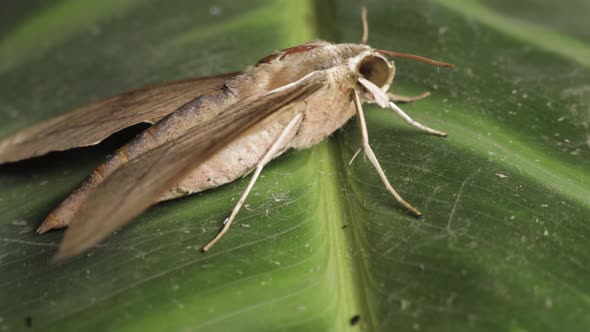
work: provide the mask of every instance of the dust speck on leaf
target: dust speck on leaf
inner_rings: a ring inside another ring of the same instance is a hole
[[[212,16],[217,16],[221,15],[223,11],[221,7],[217,6],[214,5],[209,8],[209,14]]]
[[[546,308],[552,308],[552,300],[549,298],[548,297],[545,301],[545,304]]]
[[[407,310],[410,306],[410,302],[408,300],[402,299],[400,301],[400,310],[403,311]]]

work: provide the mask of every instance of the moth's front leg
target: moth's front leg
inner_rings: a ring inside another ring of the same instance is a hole
[[[406,103],[418,101],[426,98],[432,94],[428,91],[427,91],[418,95],[412,96],[407,96],[399,95],[391,93],[388,93],[389,98],[393,101],[396,102],[404,102]]]
[[[373,96],[374,100],[377,104],[383,108],[390,108],[399,116],[410,125],[424,131],[434,135],[443,137],[447,137],[447,133],[433,129],[423,125],[416,121],[415,121],[396,105],[391,99],[391,95],[383,91],[372,82],[362,77],[358,77],[358,82],[366,88]]]
[[[389,103],[390,108],[407,123],[412,126],[428,133],[434,135],[446,138],[448,135],[447,133],[428,127],[414,120],[408,115],[400,108],[394,103],[391,100]]]
[[[274,158],[283,146],[288,136],[290,135],[300,122],[302,118],[302,113],[297,113],[294,117],[281,132],[277,139],[272,144],[257,164],[256,168],[247,187],[232,211],[229,217],[225,219],[223,226],[219,233],[206,245],[202,249],[202,251],[206,252],[216,243],[221,239],[228,230],[256,182],[264,166]]]
[[[364,115],[364,114],[357,90],[353,90],[353,97],[359,123],[361,134],[361,146],[366,155],[373,165],[386,188],[394,197],[402,205],[411,212],[417,216],[421,216],[421,212],[403,199],[390,183],[379,163],[369,143],[368,132]]]

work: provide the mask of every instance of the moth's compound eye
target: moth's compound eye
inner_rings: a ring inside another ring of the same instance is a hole
[[[360,74],[364,78],[370,81],[379,87],[382,88],[390,84],[394,74],[394,68],[392,64],[386,59],[384,57],[372,55],[368,55],[362,59],[358,66],[358,70]]]

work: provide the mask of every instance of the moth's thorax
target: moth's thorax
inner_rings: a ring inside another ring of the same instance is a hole
[[[363,93],[363,89],[357,83],[357,79],[361,76],[371,81],[387,92],[395,74],[394,63],[367,45],[359,44],[333,44],[323,41],[315,41],[278,51],[263,58],[253,67],[248,68],[245,73],[259,85],[264,86],[270,90],[297,80],[314,71],[325,71],[334,79],[326,84],[334,83],[346,88],[354,88]]]

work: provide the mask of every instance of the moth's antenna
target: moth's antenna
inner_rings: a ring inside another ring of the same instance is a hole
[[[361,11],[361,17],[363,29],[363,34],[361,40],[361,44],[366,44],[368,40],[368,36],[369,32],[367,17],[367,10],[365,6],[362,6]]]
[[[406,58],[418,61],[429,64],[434,66],[454,68],[456,66],[453,64],[447,63],[430,59],[428,58],[412,54],[402,53],[384,50],[375,50],[378,52],[382,54],[400,58]]]

